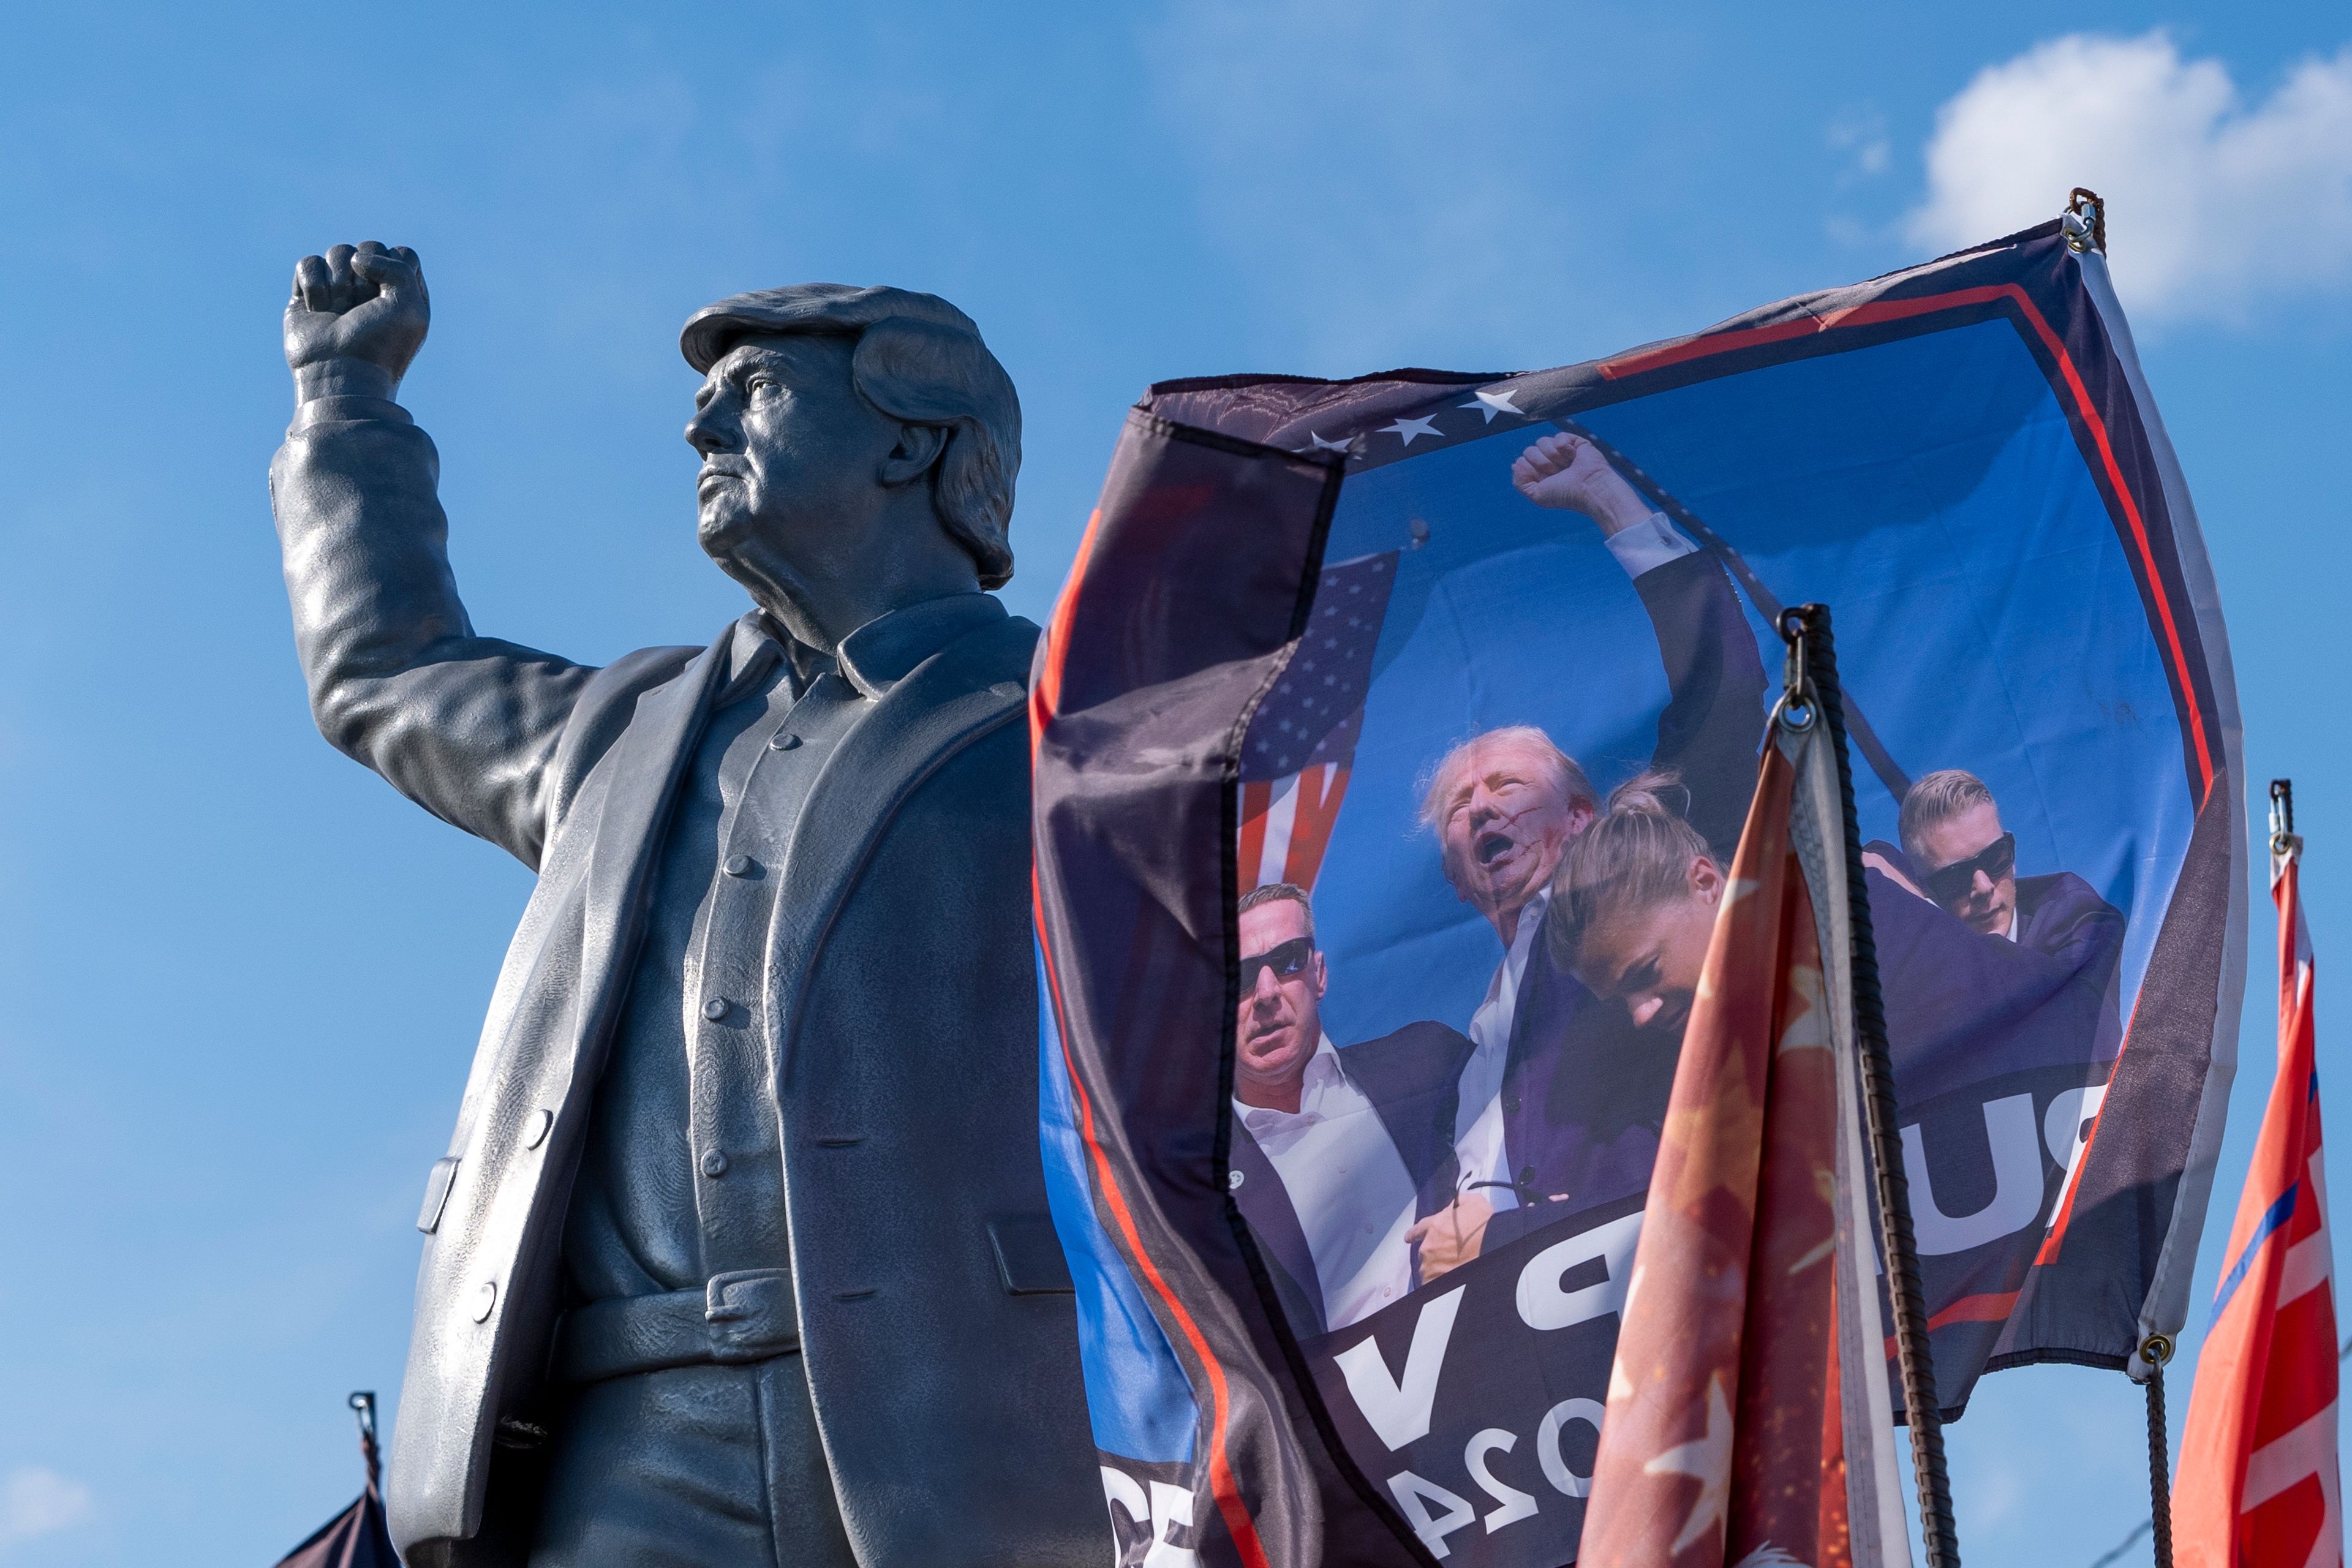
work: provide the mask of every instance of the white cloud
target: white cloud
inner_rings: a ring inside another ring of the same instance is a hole
[[[0,1484],[0,1549],[72,1526],[90,1516],[93,1499],[86,1487],[44,1467],[22,1467],[11,1472]]]
[[[1865,107],[1843,112],[1829,127],[1825,135],[1831,148],[1851,154],[1851,166],[1844,180],[1882,174],[1891,163],[1891,150],[1885,116],[1874,108]]]
[[[2213,58],[2187,60],[2161,30],[2131,38],[2072,34],[1986,69],[1942,108],[1927,153],[1927,197],[1906,220],[1911,239],[1941,251],[1995,237],[2054,216],[2074,185],[2094,188],[2108,202],[2109,258],[2118,290],[2134,311],[2151,319],[2243,321],[2256,305],[2352,284],[2352,45],[2329,58],[2307,58],[2259,105],[2247,106],[2225,65]]]

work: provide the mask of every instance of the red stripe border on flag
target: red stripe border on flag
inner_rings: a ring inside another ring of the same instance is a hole
[[[1265,1551],[1234,1477],[1225,1443],[1231,1406],[1224,1371],[1201,1329],[1148,1252],[1112,1163],[1097,1133],[1093,1101],[1069,1047],[1059,973],[1045,916],[1041,882],[1033,858],[1033,921],[1043,952],[1051,1007],[1066,1071],[1077,1100],[1080,1137],[1093,1163],[1097,1181],[1130,1255],[1140,1266],[1144,1281],[1168,1310],[1204,1369],[1211,1398],[1209,1463],[1211,1489],[1244,1568],[1270,1568]],[[1081,584],[1102,516],[1098,508],[1091,516],[1048,632],[1045,661],[1031,693],[1032,770],[1046,723],[1057,712],[1069,637]]]
[[[1955,309],[1996,302],[2012,303],[2054,361],[2075,413],[2089,432],[2110,486],[2123,510],[2162,630],[2168,657],[2183,700],[2200,775],[2200,801],[2211,791],[2215,768],[2201,709],[2171,603],[2158,567],[2140,508],[2123,475],[2105,425],[2094,405],[2086,385],[2061,340],[2021,285],[2003,282],[1915,298],[1875,300],[1793,321],[1707,335],[1601,362],[1597,370],[1605,380],[1616,381],[1727,352],[1767,345],[1846,328],[1890,322]]]

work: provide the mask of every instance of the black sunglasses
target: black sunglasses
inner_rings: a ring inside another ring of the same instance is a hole
[[[2015,862],[2015,834],[2005,833],[1975,856],[1924,874],[1921,881],[1932,899],[1939,904],[1948,906],[1962,902],[1969,897],[1977,873],[1981,870],[1990,881],[1997,883],[2013,870]]]
[[[1305,970],[1315,951],[1312,938],[1304,936],[1285,942],[1260,954],[1241,959],[1239,963],[1240,994],[1245,998],[1255,992],[1260,973],[1270,969],[1279,981],[1295,977]]]

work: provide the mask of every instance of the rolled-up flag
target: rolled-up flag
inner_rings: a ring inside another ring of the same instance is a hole
[[[1884,1360],[1854,1079],[1847,947],[1837,916],[1846,906],[1834,762],[1823,724],[1795,729],[1775,722],[1748,818],[1727,878],[1679,1058],[1616,1350],[1578,1561],[1593,1568],[1724,1568],[1729,1564],[1896,1564],[1908,1561],[1883,1386]]]
[[[2291,801],[2283,784],[2273,785],[2272,885],[2280,920],[2280,1016],[2276,1076],[2227,1248],[2184,1433],[2173,1511],[2176,1561],[2186,1568],[2330,1568],[2343,1560],[2337,1442],[2337,1328],[2325,1184],[2313,1002],[2314,963],[2299,897],[2300,838],[2292,830]]]
[[[389,1536],[380,1489],[380,1458],[375,1426],[375,1397],[373,1392],[356,1392],[349,1397],[357,1417],[366,1479],[363,1493],[282,1559],[276,1568],[402,1568]]]

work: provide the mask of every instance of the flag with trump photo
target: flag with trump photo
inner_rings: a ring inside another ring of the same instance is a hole
[[[1983,1373],[2049,1360],[2123,1368],[2148,1334],[2179,1327],[2227,1097],[2246,915],[2237,709],[2213,583],[2188,496],[2085,225],[2070,220],[1598,363],[1517,374],[1401,371],[1344,383],[1253,374],[1160,384],[1131,415],[1040,656],[1033,694],[1043,1144],[1056,1226],[1077,1286],[1090,1415],[1124,1563],[1553,1564],[1575,1559],[1675,1077],[1780,680],[1779,611],[1816,600],[1834,611],[1855,794],[1941,1407],[1958,1416]]]

